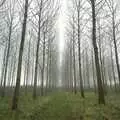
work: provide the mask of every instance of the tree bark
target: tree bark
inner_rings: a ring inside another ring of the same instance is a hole
[[[92,37],[94,52],[95,57],[95,61],[97,76],[98,90],[98,96],[99,104],[105,104],[104,92],[103,87],[101,75],[100,68],[99,60],[98,49],[96,39],[96,16],[95,12],[96,14],[95,9],[95,0],[91,0],[92,10],[92,22],[93,26],[92,35],[93,39]]]
[[[25,10],[23,23],[22,28],[22,33],[20,47],[19,51],[18,64],[17,73],[16,84],[13,97],[12,104],[12,110],[16,110],[18,107],[19,93],[20,86],[21,74],[22,68],[21,70],[22,66],[22,60],[24,45],[25,40],[26,28],[27,20],[28,6],[28,0],[25,0]]]

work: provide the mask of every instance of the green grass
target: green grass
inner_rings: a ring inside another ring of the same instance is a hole
[[[88,93],[86,94],[86,98],[84,99],[81,98],[80,94],[75,95],[71,93],[60,93],[46,97],[37,97],[39,98],[35,101],[33,101],[31,96],[30,95],[26,97],[20,97],[20,99],[19,110],[16,112],[12,112],[8,106],[10,106],[11,102],[11,100],[7,98],[3,99],[0,98],[0,120],[15,120],[19,118],[19,120],[120,120],[120,96],[116,95],[108,95],[110,96],[105,98],[107,102],[105,106],[103,105],[98,105],[97,102],[97,97],[92,93]]]
[[[6,97],[4,98],[0,98],[0,120],[28,120],[29,116],[30,116],[34,109],[35,108],[38,106],[40,107],[41,105],[46,103],[49,99],[49,97],[38,97],[37,100],[33,100],[31,95],[27,95],[29,96],[21,96],[19,102],[19,109],[16,111],[11,111],[11,105],[12,101],[11,98]]]

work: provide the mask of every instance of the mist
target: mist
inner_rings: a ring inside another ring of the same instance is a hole
[[[0,0],[0,102],[1,100],[0,108],[2,112],[0,112],[0,120],[8,120],[11,112],[11,120],[15,119],[44,120],[96,120],[120,120],[119,112],[120,104],[119,100],[120,96],[120,57],[119,53],[120,49],[119,47],[120,43],[120,9],[119,0]],[[18,112],[20,109],[21,113]]]

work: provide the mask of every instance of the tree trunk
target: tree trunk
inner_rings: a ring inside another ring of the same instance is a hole
[[[74,93],[76,94],[77,93],[77,89],[76,78],[76,58],[75,55],[76,57],[75,52],[75,38],[74,37],[75,33],[74,20],[74,16],[73,19],[73,62],[74,76]]]
[[[41,0],[41,4],[39,12],[40,12],[39,15],[38,28],[38,37],[37,46],[36,55],[35,68],[34,81],[33,94],[33,99],[36,99],[37,96],[36,91],[37,87],[37,83],[38,69],[38,65],[39,53],[40,39],[40,35],[41,37],[40,33],[41,27],[40,29],[41,21],[41,16],[42,4],[42,0]]]
[[[87,48],[86,51],[86,78],[88,90],[90,89],[90,80],[89,67],[89,59],[87,51]]]
[[[92,37],[94,52],[95,57],[95,61],[97,76],[98,90],[98,94],[99,104],[105,104],[104,92],[103,87],[101,76],[100,67],[99,60],[98,49],[96,39],[96,22],[95,7],[95,0],[91,0],[92,10],[92,22],[93,26],[92,35],[93,39]]]
[[[80,33],[80,11],[78,7],[78,54],[79,68],[79,72],[80,86],[81,95],[84,99],[85,96],[84,95],[83,82],[82,74],[81,69],[81,46]],[[79,7],[80,5],[80,0],[79,2]]]
[[[25,40],[26,28],[27,19],[28,7],[28,0],[25,0],[25,10],[23,24],[22,29],[22,33],[20,47],[19,51],[18,64],[17,73],[16,84],[13,97],[12,104],[12,110],[16,110],[18,107],[19,93],[20,86],[21,74],[22,68],[21,70],[22,66],[22,60],[24,45]]]
[[[31,48],[30,50],[31,45],[30,40],[31,42],[31,37],[29,41],[28,52],[27,64],[27,68],[26,79],[26,83],[25,94],[27,94],[28,84],[29,80],[30,82],[30,77],[28,76],[30,76],[29,72],[30,74],[30,54],[31,50],[30,52]]]
[[[46,33],[44,31],[44,36],[43,49],[43,62],[42,75],[41,88],[41,96],[45,95],[44,94],[44,75],[45,63],[45,45],[46,47],[45,41],[45,37]]]
[[[96,79],[95,74],[94,61],[94,56],[93,55],[94,53],[92,51],[92,68],[93,76],[93,80],[95,95],[97,93],[97,89],[96,82],[95,77]]]

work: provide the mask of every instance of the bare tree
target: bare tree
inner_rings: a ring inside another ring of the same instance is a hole
[[[22,26],[22,32],[20,46],[19,52],[18,63],[17,73],[16,84],[15,88],[14,93],[12,104],[12,110],[16,110],[18,106],[19,94],[20,85],[21,75],[22,61],[23,51],[25,39],[26,28],[27,20],[28,6],[28,0],[25,0],[25,7],[24,18]]]
[[[100,67],[99,60],[98,49],[96,39],[96,13],[95,4],[95,0],[91,0],[90,3],[91,1],[92,13],[92,27],[93,25],[92,32],[92,39],[94,51],[95,59],[96,71],[97,71],[96,75],[97,73],[97,78],[98,90],[99,104],[105,104],[105,100],[104,95],[103,85],[101,76]]]

